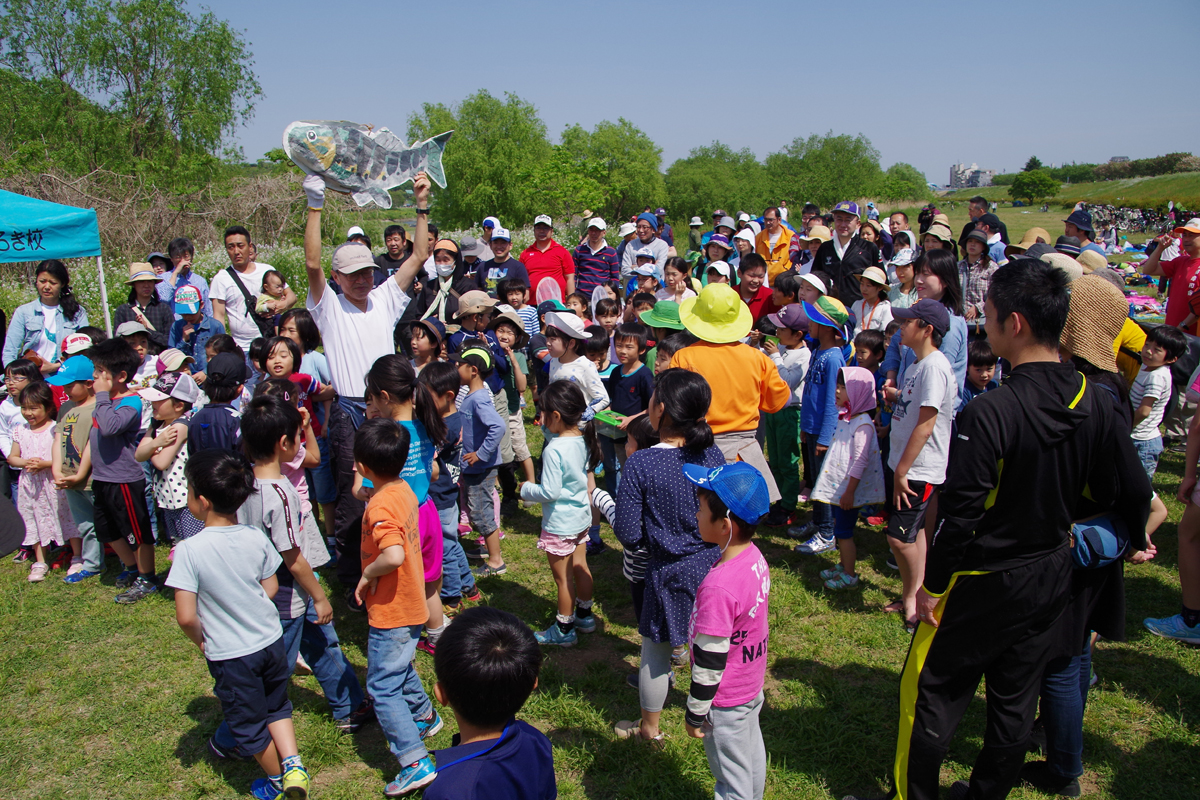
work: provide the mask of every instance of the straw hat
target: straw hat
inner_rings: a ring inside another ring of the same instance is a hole
[[[801,238],[801,241],[810,242],[817,239],[823,243],[832,240],[832,234],[829,228],[823,225],[816,225],[811,228],[809,235]]]
[[[1102,269],[1108,266],[1107,259],[1097,251],[1089,249],[1081,252],[1076,258],[1083,268],[1086,273],[1090,273],[1098,269]]]
[[[1033,227],[1026,231],[1019,243],[1009,244],[1006,248],[1006,255],[1010,257],[1027,252],[1027,248],[1039,242],[1048,244],[1050,239],[1050,234],[1045,229],[1038,227]]]
[[[1066,274],[1069,282],[1074,282],[1083,276],[1084,270],[1081,264],[1075,259],[1067,255],[1057,252],[1053,252],[1040,256],[1042,261],[1060,270]]]
[[[518,333],[516,341],[512,348],[518,350],[528,345],[529,337],[525,331],[523,321],[512,306],[505,304],[497,307],[500,313],[493,317],[488,326],[488,330],[495,330],[499,324],[506,322],[513,326]]]
[[[736,291],[727,284],[713,283],[705,287],[698,296],[683,300],[679,309],[680,320],[687,330],[702,340],[713,343],[730,343],[738,341],[748,334],[755,321],[749,308]]]
[[[1073,282],[1071,288],[1068,315],[1060,340],[1060,347],[1074,356],[1078,356],[1099,369],[1111,372],[1118,372],[1113,344],[1121,332],[1128,314],[1129,306],[1122,292],[1101,277],[1094,275],[1086,275]]]
[[[131,284],[138,281],[149,280],[157,282],[161,282],[163,278],[156,274],[152,265],[145,262],[135,262],[130,264],[129,271],[129,277],[124,283]]]

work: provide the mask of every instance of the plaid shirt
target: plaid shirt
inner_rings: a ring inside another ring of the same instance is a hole
[[[976,320],[969,320],[969,323],[982,325],[984,321],[984,304],[993,274],[998,268],[995,262],[989,260],[986,267],[981,266],[982,259],[972,264],[964,259],[959,262],[958,269],[963,292],[964,306],[974,306],[978,313]]]

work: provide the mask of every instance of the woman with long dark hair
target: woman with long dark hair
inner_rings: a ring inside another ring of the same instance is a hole
[[[31,352],[38,356],[40,371],[45,375],[56,373],[62,360],[62,344],[69,335],[89,324],[86,310],[78,302],[71,290],[68,271],[65,265],[56,258],[40,262],[35,273],[35,286],[38,298],[17,308],[6,333],[3,351],[3,363],[8,363]]]
[[[949,361],[954,371],[957,386],[961,387],[965,381],[967,361],[967,326],[963,314],[963,298],[957,263],[953,253],[948,248],[924,251],[914,264],[914,283],[919,299],[934,299],[945,305],[950,314],[951,325],[939,348]],[[892,337],[882,366],[888,375],[885,391],[900,386],[906,369],[915,362],[915,354],[911,349],[900,344],[900,333],[896,332]]]
[[[135,321],[146,327],[148,335],[151,341],[152,353],[160,352],[168,347],[168,337],[175,320],[172,303],[163,302],[158,295],[157,287],[164,279],[155,273],[154,269],[149,263],[132,263],[130,267],[130,276],[125,282],[130,287],[127,302],[118,306],[114,313],[114,328],[119,327],[123,322]]]

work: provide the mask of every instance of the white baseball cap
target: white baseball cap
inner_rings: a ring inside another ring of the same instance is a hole
[[[553,227],[552,218],[548,215],[543,214],[537,216],[534,221],[534,225],[543,224]]]
[[[500,228],[500,222],[495,216],[489,216],[485,217],[482,223],[482,227]]]
[[[657,277],[658,272],[656,264],[644,264],[636,267],[633,271],[636,275],[645,276]]]
[[[618,230],[618,234],[623,238],[632,234],[637,230],[633,223],[627,222],[621,225]]]
[[[742,222],[748,221],[751,219],[750,215],[746,212],[740,212],[737,217],[737,221]]]
[[[586,326],[585,321],[573,313],[553,311],[546,314],[544,318],[547,328],[553,327],[572,338],[583,340],[589,338],[585,330]]]
[[[607,228],[607,224],[601,217],[593,217],[588,223],[587,228],[596,228],[604,232]]]
[[[505,228],[496,226],[493,230],[491,238],[492,241],[499,240],[507,241],[511,243],[511,234],[509,230]]]
[[[730,276],[730,266],[724,261],[717,260],[708,264],[706,270],[715,270],[724,277],[729,278]]]
[[[356,225],[351,227],[347,232],[347,240],[356,235],[360,235],[365,236],[365,232],[361,227]]]

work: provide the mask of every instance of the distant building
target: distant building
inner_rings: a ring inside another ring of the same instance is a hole
[[[974,188],[990,186],[997,171],[980,169],[977,164],[973,163],[969,166],[962,164],[955,164],[950,169],[950,180],[949,185],[951,189]]]
[[[1117,156],[1110,158],[1109,163],[1122,163],[1129,162],[1130,158],[1126,156]]]

